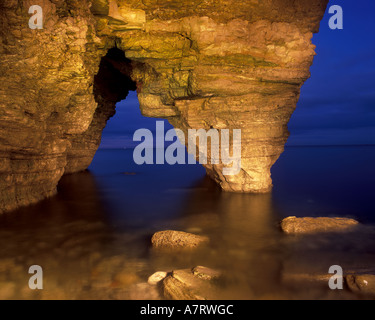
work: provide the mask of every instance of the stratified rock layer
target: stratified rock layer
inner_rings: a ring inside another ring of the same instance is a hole
[[[55,194],[57,184],[63,174],[84,170],[90,163],[99,145],[102,131],[107,121],[115,112],[115,103],[126,97],[128,91],[137,88],[141,109],[145,116],[164,118],[185,132],[189,129],[242,129],[242,170],[237,176],[223,176],[222,165],[205,164],[207,172],[224,190],[240,192],[268,192],[273,188],[269,170],[283,151],[288,135],[287,124],[298,100],[301,86],[308,77],[314,54],[314,46],[311,42],[313,32],[317,32],[328,0],[253,0],[245,1],[223,0],[194,1],[118,0],[34,0],[0,0],[0,185],[0,212],[8,211]],[[32,30],[28,27],[29,15],[28,10],[31,5],[40,5],[43,9],[45,27],[41,30]]]

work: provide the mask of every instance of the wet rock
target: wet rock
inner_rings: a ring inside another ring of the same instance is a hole
[[[148,284],[152,285],[156,285],[158,284],[167,277],[167,272],[160,271],[155,273],[148,278]]]
[[[193,267],[192,273],[197,277],[204,280],[212,280],[217,279],[221,276],[221,272],[213,269],[201,266],[199,266],[194,268]]]
[[[151,241],[154,248],[163,249],[194,249],[203,245],[207,245],[209,242],[209,238],[205,236],[202,236],[184,232],[168,230],[169,231],[164,231],[158,232],[154,234]]]
[[[375,275],[347,275],[345,279],[349,289],[355,293],[358,293],[367,296],[375,297]]]
[[[164,279],[163,284],[163,293],[165,298],[171,300],[213,300],[217,299],[218,295],[218,289],[213,281],[208,279],[212,279],[212,277],[207,275],[208,273],[217,275],[219,273],[212,271],[214,270],[208,272],[208,269],[203,267],[199,267],[201,271],[205,271],[206,277],[202,277],[198,276],[203,274],[196,271],[197,268],[180,270],[173,271],[171,275]]]
[[[359,224],[356,220],[345,218],[328,218],[324,217],[318,218],[312,218],[308,217],[306,218],[288,217],[281,222],[281,228],[285,233],[290,234],[310,234],[324,232],[332,232],[345,231],[349,230]]]

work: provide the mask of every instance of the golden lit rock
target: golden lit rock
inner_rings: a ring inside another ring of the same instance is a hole
[[[197,235],[189,233],[178,231],[168,230],[166,231],[161,231],[154,234],[151,240],[153,247],[157,249],[178,250],[189,249],[195,249],[201,246],[209,244],[209,238],[205,236]]]
[[[173,1],[103,0],[43,1],[44,27],[41,31],[28,28],[28,0],[6,1],[1,10],[0,51],[0,213],[39,201],[56,193],[56,186],[63,174],[81,171],[88,167],[100,143],[102,131],[108,119],[115,114],[115,104],[126,97],[128,91],[137,89],[143,114],[168,119],[171,124],[185,132],[190,129],[242,129],[242,169],[237,176],[222,176],[222,165],[205,165],[208,174],[226,191],[263,193],[272,190],[270,169],[283,151],[288,135],[287,124],[296,106],[302,85],[309,76],[315,48],[311,41],[313,33],[318,31],[328,0],[220,1]]]
[[[356,220],[345,218],[327,218],[323,217],[317,218],[304,218],[288,217],[281,222],[281,227],[284,232],[288,234],[307,234],[323,232],[331,232],[346,231],[358,225],[358,223]]]

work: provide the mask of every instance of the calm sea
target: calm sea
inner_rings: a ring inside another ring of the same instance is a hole
[[[326,282],[315,284],[308,279],[311,274],[326,275],[330,266],[341,265],[345,271],[375,269],[375,216],[374,195],[375,173],[375,146],[342,146],[337,147],[288,147],[272,170],[274,185],[273,193],[265,195],[233,194],[223,192],[205,176],[205,170],[199,165],[173,166],[138,166],[133,163],[132,149],[122,150],[100,149],[88,171],[64,177],[59,186],[58,195],[41,203],[0,217],[0,298],[47,299],[148,299],[147,291],[139,291],[140,285],[155,271],[181,269],[202,265],[222,270],[227,278],[221,294],[222,299],[334,299],[358,298],[349,292],[330,291]],[[356,218],[363,224],[355,231],[345,234],[296,237],[285,236],[280,232],[279,221],[288,216],[327,216]],[[207,235],[211,238],[210,247],[196,253],[171,255],[156,253],[150,248],[150,238],[154,232],[167,229],[182,230]],[[28,288],[27,268],[32,265],[42,265],[45,275],[44,290],[32,293]],[[120,273],[129,275],[121,285],[115,281]]]

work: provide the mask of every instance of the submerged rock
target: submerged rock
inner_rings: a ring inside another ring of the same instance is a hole
[[[161,297],[159,291],[156,287],[151,285],[147,283],[140,283],[133,286],[130,291],[130,300],[161,300]]]
[[[122,271],[114,275],[113,280],[113,286],[122,286],[126,287],[136,283],[140,280],[138,276],[134,273],[130,271],[125,271],[127,270],[123,271]]]
[[[306,218],[288,217],[281,222],[281,228],[285,233],[290,234],[307,234],[325,232],[332,232],[343,231],[347,230],[359,224],[356,220],[345,218],[326,218],[328,217],[312,218],[308,217]]]
[[[368,296],[375,297],[375,275],[347,275],[346,278],[346,282],[350,290],[354,292],[355,293],[364,294],[362,295]]]
[[[199,266],[194,268],[193,267],[192,273],[197,277],[204,280],[212,280],[217,279],[221,276],[221,272],[213,269],[201,266]]]
[[[111,290],[110,296],[112,300],[161,300],[162,298],[158,288],[147,283],[139,283],[133,285],[128,288],[123,288],[119,289]]]
[[[217,278],[219,275],[218,271],[203,267],[199,267],[192,269],[188,269],[173,271],[171,275],[164,279],[163,284],[163,291],[165,299],[176,300],[212,300],[217,299],[217,295],[218,289],[212,280]],[[197,270],[201,270],[198,273]]]
[[[163,249],[169,249],[173,250],[178,249],[194,249],[209,243],[209,238],[205,236],[202,236],[184,232],[178,231],[166,230],[168,231],[161,231],[154,234],[151,240],[152,244],[154,248]]]

